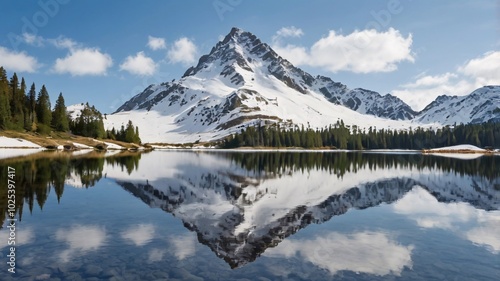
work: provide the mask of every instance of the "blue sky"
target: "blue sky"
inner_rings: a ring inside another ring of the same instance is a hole
[[[421,109],[440,94],[464,95],[483,85],[500,83],[500,1],[414,1],[410,0],[358,1],[301,1],[297,0],[265,1],[235,0],[185,1],[105,1],[50,0],[28,1],[7,0],[0,3],[0,24],[2,32],[0,39],[0,63],[9,71],[9,76],[15,71],[30,83],[35,82],[38,90],[45,83],[53,101],[61,91],[68,105],[88,101],[103,112],[109,113],[150,84],[179,79],[188,67],[196,64],[199,57],[207,52],[234,26],[251,32],[276,49],[279,54],[313,75],[325,75],[352,88],[360,87],[396,95],[417,109]]]

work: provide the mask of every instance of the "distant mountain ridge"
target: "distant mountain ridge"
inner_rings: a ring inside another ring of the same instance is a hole
[[[106,127],[119,127],[130,119],[140,128],[142,141],[151,142],[159,141],[182,142],[218,139],[238,131],[245,126],[263,122],[277,122],[285,126],[303,125],[318,128],[327,126],[342,120],[348,125],[355,125],[359,127],[395,128],[402,129],[428,124],[451,125],[458,120],[464,123],[498,121],[500,117],[500,104],[498,100],[499,86],[483,87],[474,96],[485,95],[492,96],[489,103],[480,98],[476,99],[471,98],[463,102],[474,102],[467,106],[469,114],[462,118],[448,116],[441,113],[454,103],[444,103],[444,97],[432,103],[421,112],[416,112],[399,98],[389,94],[383,96],[376,92],[360,88],[350,89],[343,84],[323,76],[314,77],[278,55],[271,47],[249,32],[233,27],[229,34],[212,48],[209,54],[203,55],[196,66],[190,67],[179,80],[149,86],[141,93],[135,96],[118,108],[115,113],[107,116]],[[454,116],[464,113],[463,106]],[[462,98],[451,98],[458,103]]]
[[[444,95],[440,96],[420,112],[415,118],[418,122],[423,123],[439,122],[444,125],[450,125],[464,123],[471,123],[475,124],[489,122],[500,122],[500,86],[485,86],[474,91],[470,94],[465,96],[448,96]]]

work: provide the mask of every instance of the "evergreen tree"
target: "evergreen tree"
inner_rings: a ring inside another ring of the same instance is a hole
[[[69,129],[69,122],[64,99],[62,95],[62,93],[60,93],[57,100],[55,105],[54,110],[52,113],[52,127],[57,131],[68,131]]]
[[[0,129],[4,130],[9,128],[10,126],[10,117],[11,119],[10,113],[10,109],[8,96],[6,92],[0,92]]]
[[[26,86],[23,77],[22,82],[22,87],[19,87],[19,80],[16,73],[14,73],[10,81],[10,100],[11,122],[14,129],[20,129],[24,128],[24,117],[25,95],[25,90]]]
[[[2,67],[0,67],[0,129],[4,130],[9,128],[10,126],[11,114],[10,112],[9,83],[7,76],[6,70]]]
[[[134,140],[133,142],[137,144],[140,144],[141,142],[141,140],[139,136],[139,130],[137,125],[135,128],[135,133]]]
[[[135,132],[134,127],[131,120],[129,120],[127,126],[125,130],[125,141],[130,143],[134,142],[135,136]]]
[[[27,97],[27,114],[28,124],[29,122],[27,129],[31,131],[36,131],[37,126],[36,125],[37,121],[36,114],[36,102],[37,104],[36,95],[36,90],[35,85],[33,82]]]
[[[36,115],[38,122],[38,131],[43,133],[47,133],[50,131],[50,127],[52,118],[51,107],[49,95],[44,84],[38,95],[36,103]]]
[[[72,133],[83,136],[97,138],[103,138],[106,136],[106,132],[104,129],[103,118],[101,113],[93,106],[91,106],[87,103],[86,103],[79,117],[75,120],[70,123],[70,129]]]

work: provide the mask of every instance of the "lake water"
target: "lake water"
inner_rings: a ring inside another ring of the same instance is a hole
[[[0,231],[0,280],[449,280],[500,280],[500,156],[486,156],[468,160],[418,154],[314,152],[293,152],[155,151],[142,154],[121,153],[113,154],[92,153],[74,156],[64,153],[40,153],[26,158],[0,160],[0,209],[6,215],[0,216],[3,227]],[[8,253],[7,178],[9,166],[16,170],[16,274],[8,273]]]

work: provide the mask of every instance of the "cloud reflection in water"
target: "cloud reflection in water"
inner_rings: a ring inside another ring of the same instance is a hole
[[[344,234],[332,232],[325,235],[317,236],[312,239],[293,239],[285,240],[275,248],[269,249],[264,255],[270,257],[279,257],[290,258],[298,254],[306,260],[314,264],[319,267],[327,270],[333,275],[340,271],[345,270],[372,274],[381,276],[391,274],[400,275],[404,267],[412,268],[412,263],[411,254],[413,249],[412,245],[405,246],[395,243],[388,234],[379,232],[363,232],[351,234]]]
[[[56,240],[66,243],[69,248],[60,252],[59,257],[62,262],[68,262],[73,256],[85,254],[90,251],[95,251],[105,245],[107,238],[106,230],[102,227],[94,225],[74,225],[67,230],[65,229],[57,229],[55,236]]]
[[[464,238],[476,244],[485,246],[488,250],[494,254],[500,254],[500,211],[488,211],[476,208],[469,204],[464,202],[454,203],[444,203],[440,202],[426,190],[417,186],[407,194],[402,199],[395,203],[393,207],[396,213],[408,215],[409,218],[416,221],[417,225],[424,228],[438,228],[452,231],[460,236],[464,235]]]
[[[154,238],[155,232],[155,226],[151,224],[141,224],[137,225],[134,225],[129,227],[128,229],[121,233],[121,237],[127,241],[137,246],[143,246],[147,244]]]

